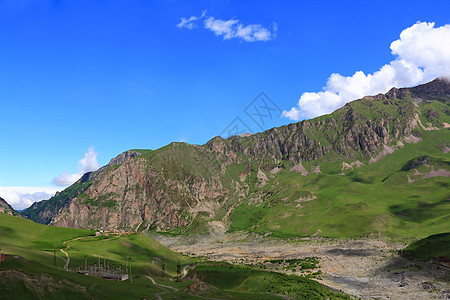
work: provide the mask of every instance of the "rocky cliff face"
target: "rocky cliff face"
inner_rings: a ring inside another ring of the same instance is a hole
[[[107,165],[95,172],[87,174],[75,184],[49,200],[35,204],[24,212],[25,216],[39,222],[67,227],[137,230],[187,228],[194,231],[200,218],[229,225],[233,209],[247,199],[263,202],[270,198],[270,192],[261,190],[267,180],[278,176],[278,171],[287,169],[300,170],[305,177],[309,172],[303,169],[302,162],[315,162],[314,170],[309,171],[318,175],[322,166],[339,161],[354,161],[356,166],[375,163],[384,156],[394,151],[396,146],[421,141],[421,132],[429,130],[445,130],[449,124],[441,121],[448,117],[448,101],[450,97],[450,84],[444,80],[438,79],[430,83],[413,88],[393,89],[384,95],[370,96],[347,104],[332,114],[268,130],[254,135],[236,136],[226,139],[216,137],[203,146],[174,143],[157,150],[133,150],[122,153]],[[438,103],[434,108],[425,110],[418,104],[424,101]],[[354,168],[349,163],[347,168]]]
[[[12,208],[4,199],[0,197],[0,213],[5,213],[10,215],[19,216],[19,213]]]

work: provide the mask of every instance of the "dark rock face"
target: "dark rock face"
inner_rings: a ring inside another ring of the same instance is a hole
[[[439,118],[440,116],[438,112],[436,110],[430,109],[431,110],[427,110],[424,114],[424,115],[427,119],[430,122],[434,121],[434,120]]]
[[[399,89],[394,87],[385,94],[379,94],[375,96],[367,96],[364,98],[372,100],[377,100],[400,99],[409,96],[415,99],[419,99],[426,100],[431,97],[442,97],[445,99],[450,100],[450,87],[449,80],[444,78],[436,78],[436,79],[428,83],[409,88],[401,88]]]
[[[190,225],[198,215],[206,215],[212,218],[220,213],[220,222],[227,223],[232,209],[252,192],[247,178],[260,177],[277,168],[284,168],[286,164],[297,164],[303,161],[368,159],[390,151],[388,145],[407,140],[420,141],[420,121],[418,113],[428,118],[440,118],[437,111],[420,112],[417,103],[435,97],[450,99],[450,85],[447,80],[437,79],[430,83],[412,88],[392,89],[384,95],[370,96],[351,102],[329,115],[283,126],[252,135],[234,136],[227,139],[215,137],[203,146],[173,143],[155,151],[145,152],[127,151],[112,159],[109,164],[94,172],[85,174],[78,182],[49,200],[36,203],[22,214],[38,222],[69,227],[140,230],[153,228],[168,229]],[[259,165],[259,170],[254,168],[255,164]]]
[[[450,92],[450,85],[448,79],[438,78],[428,83],[424,84],[412,88],[408,88],[400,89],[412,94],[415,98],[421,98],[429,96],[436,97],[443,97],[449,100]]]

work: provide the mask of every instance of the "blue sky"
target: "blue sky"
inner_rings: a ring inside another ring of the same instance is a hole
[[[0,137],[0,195],[19,209],[43,196],[39,192],[51,193],[56,187],[54,179],[64,172],[72,175],[108,162],[111,158],[126,150],[136,148],[158,148],[174,141],[202,144],[223,131],[238,116],[255,131],[261,131],[243,110],[262,90],[285,114],[267,120],[262,128],[267,129],[332,110],[356,93],[343,93],[335,103],[320,106],[317,101],[308,107],[297,103],[304,92],[321,92],[329,80],[331,92],[338,93],[329,78],[333,72],[352,77],[358,70],[371,75],[400,56],[414,61],[409,50],[399,50],[397,56],[392,54],[391,43],[399,38],[401,32],[419,22],[435,22],[434,29],[449,24],[450,3],[445,1],[261,1],[88,1],[0,0],[0,98],[1,108]],[[403,80],[390,81],[367,91],[377,91],[394,82],[405,85],[423,81],[443,71],[434,68],[440,61],[424,65],[430,72]],[[208,20],[212,22],[233,20],[228,37],[216,27],[206,26]],[[198,18],[192,28],[176,25],[193,16]],[[88,164],[78,162],[87,154],[87,160],[98,159]],[[237,34],[238,25],[251,32]],[[260,29],[270,33],[254,38]],[[425,25],[413,32],[426,32]],[[328,101],[325,94],[318,101]]]

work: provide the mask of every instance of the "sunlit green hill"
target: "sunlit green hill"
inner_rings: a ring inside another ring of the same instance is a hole
[[[328,290],[318,283],[306,278],[268,272],[250,267],[204,262],[175,253],[142,233],[119,234],[105,233],[96,237],[95,231],[55,227],[35,223],[29,220],[0,213],[0,247],[7,258],[0,266],[0,299],[152,299],[159,295],[164,298],[189,299],[200,299],[206,296],[220,299],[282,299],[278,295],[292,295],[297,299],[320,299],[324,297],[332,299],[347,299],[348,297]],[[129,279],[121,282],[83,275],[75,272],[79,267],[84,268],[86,260],[88,265],[107,265],[121,268],[123,273],[128,271]],[[237,272],[242,284],[227,286],[213,278],[228,278]],[[184,268],[191,265],[186,278],[178,282],[177,264]],[[203,278],[206,288],[196,289],[194,277]],[[256,273],[263,281],[259,283],[253,280]],[[270,288],[272,281],[280,285],[277,289]],[[71,259],[65,271],[67,258],[62,249]],[[162,264],[164,264],[166,276],[162,277]],[[127,268],[127,257],[129,257],[129,267]],[[257,288],[263,283],[264,289]],[[153,284],[152,279],[158,284],[163,286]],[[191,263],[197,263],[194,268]]]

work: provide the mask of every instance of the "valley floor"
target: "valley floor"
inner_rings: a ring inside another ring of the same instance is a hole
[[[331,288],[345,292],[359,298],[368,299],[450,299],[450,269],[436,264],[411,262],[397,255],[399,249],[406,247],[405,243],[386,241],[379,238],[354,239],[342,240],[338,239],[310,238],[290,240],[284,240],[239,233],[227,234],[222,232],[218,235],[213,235],[190,238],[159,235],[151,236],[160,242],[175,251],[194,256],[200,256],[216,261],[225,261],[241,264],[259,264],[269,260],[280,259],[293,259],[316,256],[320,258],[320,269],[322,273],[322,280],[317,281]]]

